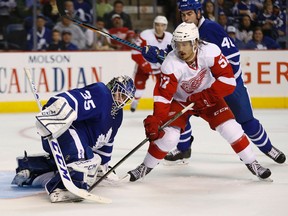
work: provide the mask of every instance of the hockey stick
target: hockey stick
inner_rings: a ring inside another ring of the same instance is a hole
[[[149,138],[146,137],[144,140],[133,149],[125,156],[115,165],[106,173],[96,182],[90,187],[88,191],[90,191],[94,189],[98,184],[112,172],[120,165],[129,157],[141,147],[148,141],[149,141]],[[174,121],[194,106],[194,103],[190,103],[190,104],[179,112],[166,122],[159,128],[159,130],[163,130],[164,128],[168,126]]]
[[[80,189],[73,184],[75,183],[73,183],[70,175],[64,158],[59,144],[56,138],[49,138],[48,141],[49,145],[59,172],[62,181],[64,185],[67,190],[75,195],[85,199],[101,203],[109,203],[113,202],[110,199],[96,195],[92,194],[87,191],[83,189]],[[32,79],[31,73],[29,69],[24,68],[25,73],[27,78],[28,78],[31,90],[37,103],[38,107],[40,111],[42,110],[42,106],[40,100],[34,81]]]
[[[56,0],[56,2],[59,14],[63,17],[64,17],[70,20],[74,23],[80,26],[91,30],[95,32],[97,32],[103,35],[104,36],[117,41],[123,44],[141,52],[142,51],[142,47],[139,46],[126,40],[120,38],[116,36],[110,34],[99,29],[94,26],[85,23],[80,20],[70,16],[66,11],[65,7],[64,6],[64,1],[66,0]],[[158,54],[158,58],[163,61],[164,59],[164,57],[159,55]]]

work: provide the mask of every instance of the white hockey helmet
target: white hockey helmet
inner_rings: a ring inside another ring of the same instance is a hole
[[[156,16],[154,20],[154,23],[159,23],[168,25],[168,21],[166,17],[164,16],[158,15],[160,16]]]
[[[166,17],[164,16],[158,15],[160,16],[156,16],[153,22],[153,27],[155,30],[155,23],[158,23],[166,25],[164,29],[165,32],[166,30],[168,25],[168,21]]]
[[[192,42],[192,45],[194,45],[196,40],[199,40],[199,31],[197,27],[194,23],[187,23],[183,22],[174,30],[173,35],[172,41],[174,46],[173,48],[175,48],[175,42],[179,42],[190,41]]]

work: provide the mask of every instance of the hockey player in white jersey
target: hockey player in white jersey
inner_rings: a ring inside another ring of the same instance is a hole
[[[273,145],[267,132],[262,124],[254,115],[248,90],[244,83],[242,76],[242,72],[240,60],[241,59],[239,50],[229,37],[224,29],[218,23],[205,18],[202,14],[203,8],[200,0],[177,0],[178,8],[183,22],[194,23],[199,29],[200,38],[204,40],[217,45],[230,63],[232,67],[236,81],[236,87],[233,93],[224,97],[225,101],[234,114],[236,120],[242,127],[245,133],[250,139],[259,149],[262,152],[277,163],[281,164],[286,161],[286,157],[284,153]],[[188,163],[191,155],[191,145],[193,140],[191,124],[187,121],[185,132],[182,133],[177,147],[167,154],[164,158],[168,164],[177,164]],[[157,62],[162,61],[159,55],[164,57],[166,52],[171,52],[171,46],[169,46],[164,50],[151,46],[146,49],[143,49],[142,54],[144,58],[151,62]]]
[[[36,117],[36,124],[38,131],[42,138],[42,144],[44,151],[49,154],[37,156],[29,156],[25,153],[24,157],[17,157],[18,166],[16,170],[16,176],[11,183],[20,186],[44,186],[52,202],[73,201],[81,199],[66,189],[62,182],[46,138],[52,136],[57,139],[74,185],[81,189],[87,190],[96,182],[96,178],[104,175],[108,170],[108,165],[112,155],[114,139],[122,123],[123,117],[123,106],[132,101],[135,91],[135,87],[131,78],[127,76],[114,77],[107,85],[101,82],[94,83],[85,87],[73,89],[59,94],[49,99],[42,110]],[[117,176],[115,176],[114,180],[117,180]]]
[[[130,109],[133,113],[136,109],[139,101],[143,94],[145,89],[146,83],[150,76],[151,75],[157,79],[159,79],[160,74],[160,70],[161,64],[159,63],[150,63],[145,60],[140,52],[136,50],[132,50],[132,58],[136,63],[134,75],[134,81],[136,89],[134,102],[133,100]],[[165,16],[156,16],[153,22],[153,28],[142,31],[140,35],[135,42],[139,46],[143,47],[147,45],[150,46],[154,46],[161,47],[161,49],[166,49],[167,45],[171,43],[172,38],[172,34],[166,31],[168,22]]]
[[[225,56],[223,55],[217,45],[200,40],[198,28],[192,23],[182,23],[176,29],[173,34],[172,45],[174,49],[168,55],[165,59],[161,67],[161,80],[157,82],[154,91],[154,110],[153,115],[149,115],[144,121],[145,132],[150,141],[148,151],[143,162],[136,169],[129,171],[127,175],[132,182],[142,178],[146,175],[164,158],[167,153],[177,145],[181,133],[185,128],[187,120],[190,116],[195,114],[199,116],[209,123],[211,129],[215,130],[230,144],[232,148],[242,161],[252,173],[262,179],[268,178],[271,174],[270,170],[261,166],[256,159],[248,139],[240,125],[236,121],[233,114],[223,98],[234,91],[236,84],[232,68]],[[195,103],[193,109],[185,113],[169,125],[162,130],[158,130],[161,125],[192,102]]]

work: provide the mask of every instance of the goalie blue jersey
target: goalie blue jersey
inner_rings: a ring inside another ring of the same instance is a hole
[[[220,48],[222,52],[228,60],[231,65],[233,69],[234,75],[236,79],[240,76],[242,72],[240,66],[240,53],[238,49],[231,38],[228,35],[222,26],[217,23],[202,17],[200,21],[199,30],[199,34],[201,39],[215,44]]]
[[[114,137],[116,136],[118,129],[121,125],[123,117],[123,110],[121,109],[112,115],[112,110],[113,100],[110,89],[104,84],[99,82],[86,86],[86,87],[70,90],[57,95],[51,98],[44,107],[48,106],[60,97],[64,97],[77,114],[77,119],[73,122],[71,127],[57,139],[61,148],[64,157],[69,159],[67,163],[80,160],[78,159],[88,159],[93,156],[93,152],[99,154],[102,159],[101,164],[105,164],[110,161],[113,148]],[[49,145],[44,141],[43,145],[44,149],[50,153]]]

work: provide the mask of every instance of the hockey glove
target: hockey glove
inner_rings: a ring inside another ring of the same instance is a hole
[[[51,136],[54,138],[57,138],[65,132],[71,125],[73,121],[77,119],[77,114],[75,110],[70,106],[66,99],[59,97],[59,98],[43,110],[38,114],[36,116],[37,121],[36,122],[36,126],[38,130],[38,132],[43,138],[47,138]]]
[[[148,115],[146,119],[142,122],[144,122],[145,131],[146,135],[149,139],[151,141],[153,141],[159,139],[163,137],[165,133],[163,130],[159,130],[161,125],[162,125],[162,121],[160,120],[156,117],[152,115]]]
[[[147,45],[149,46],[144,46],[141,53],[142,53],[143,57],[149,62],[154,63],[158,63],[162,64],[162,63],[166,56],[166,52],[164,50],[157,48],[159,47],[153,46],[151,46]]]
[[[211,107],[215,105],[218,99],[218,97],[216,97],[208,93],[207,91],[203,90],[202,92],[196,93],[189,96],[187,100],[189,103],[193,102],[196,104],[193,107],[194,110],[196,111],[200,111],[209,107]]]

